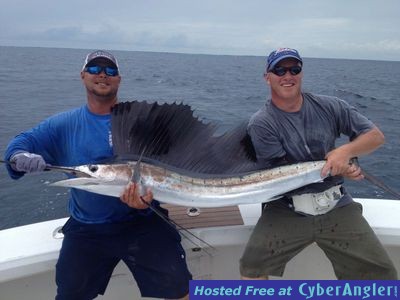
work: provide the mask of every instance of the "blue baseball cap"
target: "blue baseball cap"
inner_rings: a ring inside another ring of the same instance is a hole
[[[282,60],[288,58],[293,58],[297,60],[302,64],[303,64],[302,58],[300,56],[298,51],[294,49],[288,48],[279,48],[279,49],[272,51],[269,55],[267,59],[267,72],[268,72],[275,67],[277,63],[278,63]]]

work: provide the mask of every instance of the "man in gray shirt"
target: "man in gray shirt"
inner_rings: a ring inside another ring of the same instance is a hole
[[[355,180],[363,179],[361,169],[355,164],[349,164],[352,158],[370,153],[384,143],[384,135],[373,123],[344,101],[335,97],[325,96],[302,92],[302,59],[296,50],[288,48],[281,48],[268,55],[266,71],[264,77],[271,90],[271,97],[263,107],[252,116],[248,125],[248,131],[254,146],[258,160],[264,163],[266,167],[274,165],[326,159],[326,163],[322,171],[322,176],[331,175],[322,182],[310,185],[295,191],[279,200],[270,203],[264,208],[261,216],[250,238],[240,262],[240,270],[243,279],[267,279],[269,275],[282,276],[287,262],[311,243],[316,242],[331,261],[336,275],[338,279],[397,279],[397,274],[392,262],[371,228],[362,215],[362,206],[354,201],[342,185],[344,177]],[[335,149],[335,140],[342,134],[349,136],[349,142]]]

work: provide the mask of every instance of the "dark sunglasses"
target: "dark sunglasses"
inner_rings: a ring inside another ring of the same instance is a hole
[[[119,73],[118,69],[113,67],[111,67],[105,66],[107,67],[98,66],[94,65],[96,66],[91,66],[85,67],[85,69],[84,70],[90,74],[94,75],[98,75],[99,74],[103,71],[108,76],[117,76]]]
[[[276,66],[269,72],[271,72],[278,76],[283,76],[289,71],[291,75],[297,75],[302,72],[302,67],[300,66],[294,66],[288,67]]]

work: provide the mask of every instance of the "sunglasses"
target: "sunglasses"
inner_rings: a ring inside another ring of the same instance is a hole
[[[105,66],[107,67],[98,66],[94,65],[96,66],[91,66],[85,67],[84,71],[90,73],[88,74],[96,75],[100,74],[103,70],[107,76],[115,76],[119,75],[119,72],[117,68],[111,67]]]
[[[289,71],[291,75],[297,75],[302,72],[302,67],[300,66],[294,66],[288,67],[276,66],[269,72],[271,72],[280,77],[283,76]]]

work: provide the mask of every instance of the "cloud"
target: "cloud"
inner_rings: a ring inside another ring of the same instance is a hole
[[[288,46],[297,48],[308,56],[315,57],[338,57],[349,58],[361,56],[373,59],[378,53],[381,59],[400,59],[397,36],[399,36],[400,20],[398,16],[400,0],[386,0],[384,5],[376,0],[341,0],[331,1],[309,0],[291,0],[286,9],[282,10],[281,4],[277,1],[267,0],[242,1],[238,0],[208,0],[193,2],[181,0],[150,0],[146,1],[130,0],[117,0],[112,3],[102,0],[88,0],[84,1],[72,0],[65,2],[50,0],[27,1],[19,0],[10,1],[0,0],[0,45],[64,47],[73,48],[105,48],[117,50],[134,50],[246,55],[262,55],[277,47]]]
[[[307,18],[300,20],[299,25],[303,27],[303,29],[313,29],[322,30],[343,29],[349,26],[351,22],[349,19],[340,17],[338,18]]]

